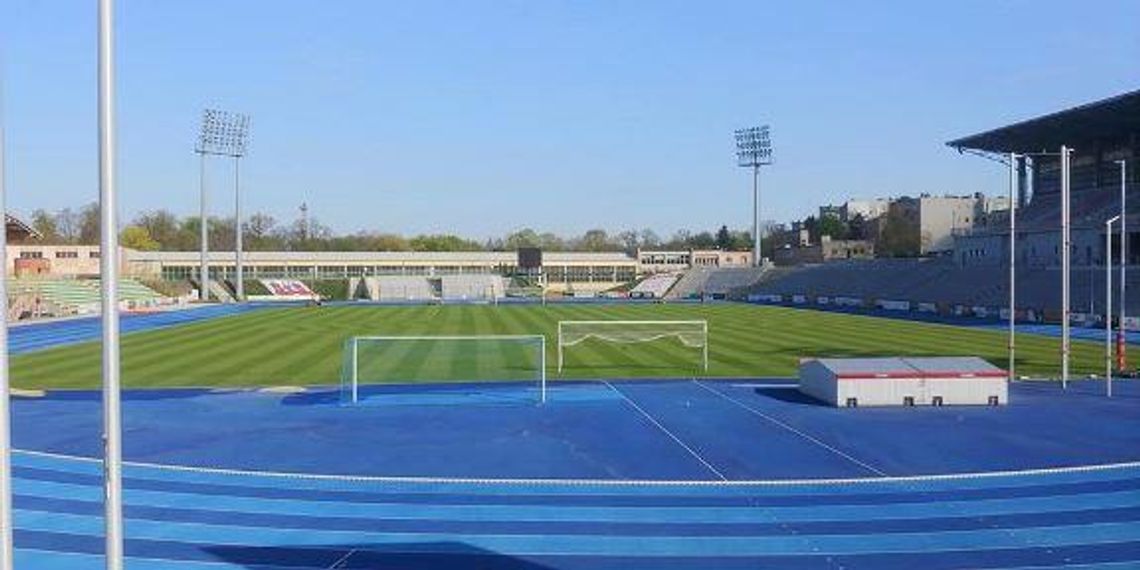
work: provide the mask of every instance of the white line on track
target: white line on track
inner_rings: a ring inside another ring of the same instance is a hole
[[[359,549],[351,549],[327,568],[331,570],[341,569],[346,567],[345,565],[348,561]]]
[[[721,480],[725,481],[729,480],[722,473],[706,460],[697,452],[669,430],[625,394],[614,386],[608,381],[602,380],[603,383],[620,396],[626,402],[659,429],[684,449],[701,463],[706,468]]]
[[[887,477],[888,474],[794,427],[778,419],[717,390],[697,380],[692,381],[702,388],[773,424],[799,436],[862,468],[882,477]]]
[[[535,485],[607,487],[763,487],[867,485],[970,481],[1005,478],[1017,478],[1109,472],[1120,470],[1140,471],[1140,461],[1013,470],[980,471],[921,475],[835,478],[710,480],[692,479],[673,480],[663,479],[586,479],[564,478],[514,478],[356,475],[250,470],[130,461],[124,461],[124,466],[158,472],[199,474],[268,480],[286,480],[319,482],[427,485],[449,484],[531,486]],[[103,463],[99,458],[13,448],[12,453],[16,455],[85,464],[96,468]],[[146,479],[146,475],[132,475]]]

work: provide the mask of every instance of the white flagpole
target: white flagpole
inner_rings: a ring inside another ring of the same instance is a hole
[[[11,450],[10,427],[10,386],[7,333],[8,319],[6,300],[0,320],[0,570],[12,570],[13,566],[12,495],[10,454]],[[7,299],[6,283],[7,277],[7,256],[5,192],[3,100],[2,93],[3,84],[0,80],[0,212],[5,217],[4,230],[0,232],[0,259],[4,260],[0,266],[0,299]]]
[[[122,508],[120,374],[118,289],[118,243],[116,214],[115,167],[114,63],[113,18],[113,0],[98,0],[98,104],[99,172],[101,228],[100,256],[102,308],[102,360],[104,436],[105,563],[107,570],[123,570],[123,531]]]
[[[1015,354],[1016,324],[1016,216],[1017,205],[1015,193],[1018,182],[1017,173],[1017,166],[1018,156],[1014,153],[1009,153],[1009,186],[1008,190],[1009,208],[1009,291],[1008,352],[1008,378],[1012,383],[1016,378],[1015,368],[1016,364]]]

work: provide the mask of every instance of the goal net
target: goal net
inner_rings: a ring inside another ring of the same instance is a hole
[[[558,372],[562,373],[564,362],[564,350],[591,339],[596,339],[606,342],[625,344],[644,343],[665,339],[677,339],[683,346],[698,349],[701,367],[708,371],[708,333],[707,320],[666,321],[615,321],[559,321],[558,326]]]
[[[357,403],[364,399],[366,386],[380,384],[491,382],[533,382],[539,401],[546,401],[545,337],[541,335],[474,335],[470,336],[358,336],[347,339],[344,345],[340,390],[342,403]]]

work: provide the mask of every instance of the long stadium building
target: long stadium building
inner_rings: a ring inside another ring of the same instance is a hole
[[[473,274],[511,275],[519,271],[517,252],[246,252],[243,259],[245,276],[251,278],[331,279],[387,275],[430,276]],[[549,252],[543,256],[543,273],[548,283],[555,288],[562,282],[580,286],[594,284],[601,287],[632,281],[638,273],[637,259],[623,253]],[[166,252],[125,250],[124,265],[131,274],[141,277],[160,277],[166,280],[190,279],[197,275],[200,258],[198,252]],[[224,279],[233,279],[234,252],[211,252],[209,260],[212,272]]]

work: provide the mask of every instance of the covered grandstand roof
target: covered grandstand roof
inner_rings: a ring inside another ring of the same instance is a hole
[[[5,216],[7,238],[10,243],[17,243],[27,239],[38,238],[42,237],[37,231],[26,223],[14,216],[6,213]]]
[[[1140,137],[1140,89],[1116,96],[947,142],[948,146],[960,150],[973,150],[991,152],[1035,153],[1045,151],[1055,152],[1062,144],[1081,149],[1103,141],[1134,141]]]

